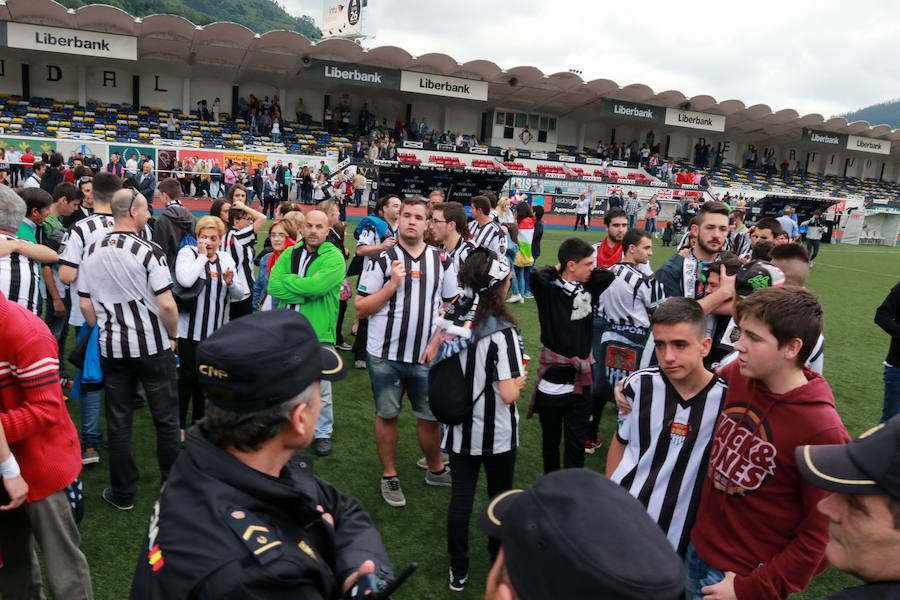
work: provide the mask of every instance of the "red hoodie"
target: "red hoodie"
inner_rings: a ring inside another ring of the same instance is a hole
[[[807,384],[783,394],[773,394],[759,381],[741,376],[738,363],[734,362],[721,369],[719,374],[728,384],[728,392],[712,441],[707,472],[691,540],[699,556],[714,569],[737,572],[734,585],[738,600],[773,600],[805,589],[813,577],[826,567],[824,552],[828,537],[828,521],[816,509],[816,504],[829,493],[810,484],[800,475],[794,460],[794,448],[800,445],[845,444],[850,439],[834,405],[833,395],[824,377],[804,367]]]

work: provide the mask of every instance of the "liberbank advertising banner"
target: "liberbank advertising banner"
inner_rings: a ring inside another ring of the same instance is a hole
[[[403,71],[363,65],[320,60],[313,60],[302,72],[305,80],[334,82],[450,97],[486,101],[488,96],[488,82],[424,73]]]
[[[803,140],[812,143],[825,146],[829,146],[835,149],[844,149],[870,153],[882,154],[886,155],[890,153],[891,149],[891,142],[889,141],[844,134],[828,132],[816,130],[804,129],[802,134]]]
[[[363,65],[320,60],[312,60],[309,66],[304,69],[303,74],[304,79],[314,81],[340,82],[355,85],[393,89],[400,89],[400,71],[393,69],[387,69]]]
[[[674,126],[723,132],[725,128],[725,116],[671,108],[667,108],[633,102],[606,99],[600,101],[601,112],[606,116],[630,119],[650,123],[656,123]]]
[[[137,61],[137,38],[133,36],[61,28],[39,25],[1,21],[0,26],[0,46],[15,48],[126,60]]]

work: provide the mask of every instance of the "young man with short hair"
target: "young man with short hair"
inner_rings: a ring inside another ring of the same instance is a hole
[[[153,240],[164,250],[169,266],[174,265],[182,240],[189,235],[193,235],[196,224],[196,220],[192,213],[183,206],[180,200],[182,195],[182,188],[177,179],[170,177],[161,181],[157,186],[161,200],[165,207],[164,211],[157,219],[153,232]]]
[[[535,389],[528,417],[537,412],[541,420],[544,473],[560,469],[560,439],[564,429],[564,468],[583,468],[585,448],[592,406],[590,395],[593,333],[592,320],[600,296],[614,280],[614,275],[606,269],[595,269],[594,248],[581,238],[569,238],[559,246],[557,265],[533,269],[530,278],[531,288],[537,303],[542,345]]]
[[[375,205],[375,214],[362,218],[354,233],[357,240],[356,255],[362,258],[361,271],[365,271],[373,257],[377,256],[383,251],[392,248],[397,242],[397,229],[402,202],[398,196],[391,195],[378,198]],[[358,322],[356,336],[352,350],[355,358],[354,367],[358,369],[366,369],[366,352],[368,325],[368,320],[357,315]]]
[[[831,390],[822,376],[803,366],[810,354],[822,329],[824,311],[813,295],[805,289],[790,286],[761,289],[740,301],[735,308],[736,321],[742,333],[735,345],[739,358],[718,372],[728,385],[728,394],[713,437],[707,471],[686,560],[688,570],[687,599],[700,600],[704,598],[781,599],[806,588],[813,577],[823,569],[828,527],[825,517],[815,513],[815,505],[827,494],[800,479],[793,449],[804,444],[844,444],[850,439],[836,410]]]
[[[615,385],[640,367],[642,354],[650,334],[650,315],[665,298],[665,291],[653,276],[645,273],[652,253],[652,240],[649,232],[639,229],[631,229],[626,233],[622,243],[624,254],[620,262],[609,268],[616,278],[600,297],[595,322],[600,319],[605,327],[599,334],[595,326],[593,346],[595,347],[592,391],[593,405],[592,418],[584,451],[591,454],[601,445],[598,435],[599,422],[605,404],[614,401],[612,389]]]
[[[486,196],[474,196],[471,202],[471,209],[473,220],[470,229],[473,244],[477,247],[484,247],[495,252],[499,256],[504,256],[506,248],[506,236],[498,222],[491,215],[492,211],[490,199]]]
[[[431,227],[432,237],[439,245],[441,251],[445,253],[445,259],[452,261],[454,273],[458,273],[461,265],[475,248],[474,244],[466,238],[468,234],[467,223],[464,207],[456,202],[446,202],[435,205],[432,210]]]
[[[608,268],[620,261],[623,253],[622,241],[628,229],[628,218],[623,209],[619,208],[610,208],[604,216],[604,223],[607,233],[605,239],[592,245],[596,268]]]
[[[400,485],[395,463],[398,432],[398,418],[404,389],[417,419],[418,441],[425,455],[428,468],[425,479],[428,485],[451,486],[450,472],[442,463],[440,449],[440,425],[432,414],[428,402],[428,365],[422,361],[426,347],[435,330],[435,318],[442,302],[451,300],[456,293],[455,271],[441,260],[441,251],[424,243],[424,234],[427,223],[427,203],[419,196],[404,199],[400,214],[397,243],[370,259],[360,278],[355,304],[360,319],[369,318],[367,361],[375,404],[375,437],[378,454],[383,466],[381,489],[383,498],[390,506],[405,506],[406,500]]]
[[[729,208],[719,201],[708,201],[703,204],[691,224],[690,231],[696,238],[696,244],[691,248],[687,257],[676,254],[669,258],[655,273],[657,279],[663,286],[668,297],[683,296],[697,300],[709,316],[722,303],[730,301],[733,293],[732,278],[723,278],[721,289],[709,294],[707,283],[710,270],[714,262],[722,250],[728,235],[729,221]]]
[[[754,246],[761,242],[770,242],[774,244],[777,238],[782,234],[783,228],[777,219],[770,217],[765,217],[757,221],[750,234],[751,240],[751,245]]]
[[[608,451],[606,475],[624,487],[647,508],[648,512],[666,533],[673,548],[683,556],[689,543],[689,535],[700,499],[700,493],[709,447],[726,391],[726,383],[704,367],[704,358],[710,350],[711,340],[706,333],[706,316],[696,300],[676,296],[661,304],[652,317],[654,342],[660,365],[638,371],[625,380],[622,392],[631,406],[631,412],[623,418]]]

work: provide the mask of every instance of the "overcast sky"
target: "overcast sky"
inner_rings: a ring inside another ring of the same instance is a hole
[[[488,0],[454,0],[446,3],[432,0],[370,0],[363,12],[364,32],[372,37],[363,43],[369,48],[385,45],[400,46],[415,56],[440,51],[462,63],[474,59],[490,59],[503,69],[524,65],[536,66],[546,74],[578,68],[586,81],[599,78],[611,79],[621,86],[642,82],[657,92],[675,88],[689,97],[706,93],[719,100],[736,98],[748,105],[764,103],[776,111],[786,108],[829,116],[900,96],[900,72],[896,67],[900,50],[900,2],[781,1],[777,2],[635,1],[612,3],[576,0],[565,2],[530,0],[499,2]],[[307,14],[321,25],[323,0],[280,0],[291,14]]]

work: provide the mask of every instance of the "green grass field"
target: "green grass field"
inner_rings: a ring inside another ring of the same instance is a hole
[[[450,489],[425,486],[423,471],[414,466],[421,453],[416,443],[414,422],[408,410],[401,413],[398,470],[408,504],[403,508],[390,508],[381,498],[379,484],[381,469],[373,439],[373,401],[366,372],[351,369],[347,379],[334,385],[335,410],[334,455],[316,461],[316,473],[362,503],[379,529],[398,572],[412,561],[419,562],[419,570],[394,596],[401,599],[444,598],[482,598],[489,565],[485,539],[472,520],[470,540],[471,571],[469,584],[464,593],[452,593],[447,588],[446,517]],[[873,322],[874,311],[900,276],[900,249],[825,245],[816,262],[807,286],[818,295],[825,309],[827,347],[824,371],[836,398],[838,409],[851,435],[856,436],[879,421],[883,397],[882,364],[890,340]],[[106,459],[85,469],[82,475],[86,497],[86,515],[80,526],[84,551],[91,566],[95,596],[101,600],[126,598],[151,510],[160,486],[155,457],[155,436],[147,409],[136,414],[134,433],[135,456],[142,472],[134,510],[120,513],[100,500],[100,492],[109,483]],[[539,421],[523,420],[532,384],[528,383],[520,401],[520,442],[515,480],[518,487],[527,486],[542,474]],[[536,357],[539,352],[539,325],[533,300],[513,307],[529,355]],[[852,584],[853,579],[831,569],[818,577],[805,593],[793,598],[816,598]],[[570,235],[568,231],[546,230],[542,244],[543,254],[538,264],[553,264],[559,243]],[[601,438],[609,440],[616,420],[609,406],[601,424]],[[586,467],[604,472],[605,449],[586,457]],[[658,246],[651,264],[656,269],[673,251]],[[483,477],[475,503],[475,516],[487,502]],[[351,342],[352,302],[344,326],[345,337]],[[78,424],[78,402],[71,402],[69,408],[74,422]],[[598,231],[580,235],[593,242],[603,237]],[[621,544],[623,540],[596,539],[594,544]]]

